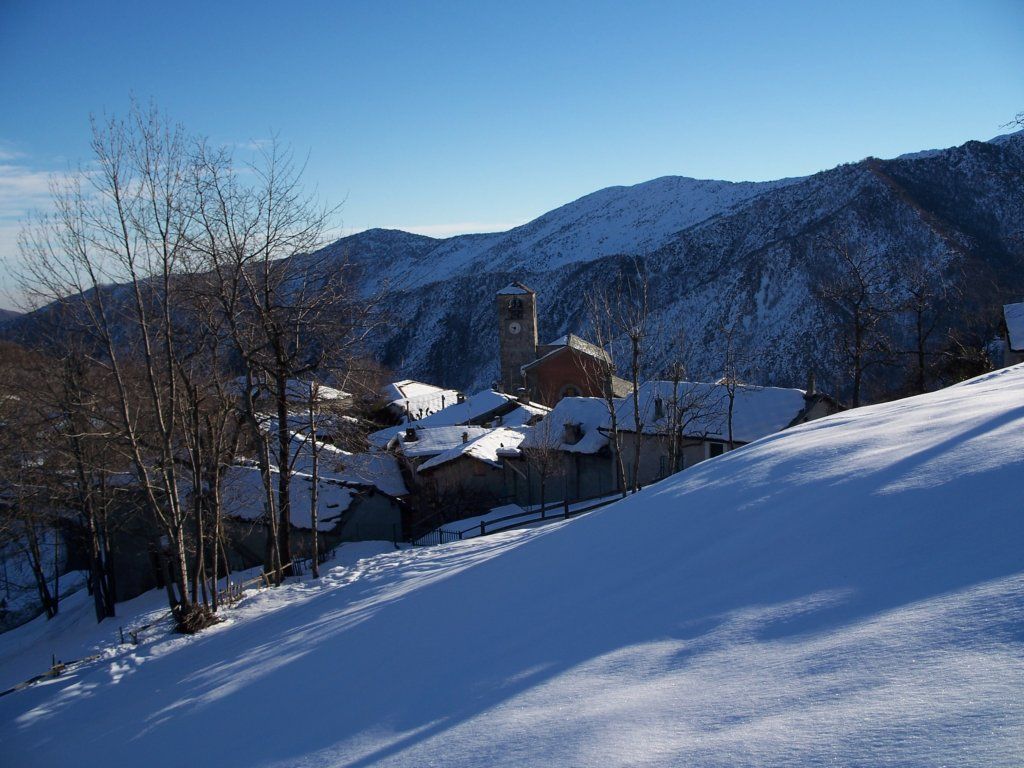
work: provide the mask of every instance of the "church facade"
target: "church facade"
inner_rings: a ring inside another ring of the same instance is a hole
[[[615,375],[612,360],[606,351],[574,334],[568,334],[548,344],[539,345],[535,292],[519,281],[499,290],[495,298],[499,325],[500,388],[514,395],[524,389],[532,400],[552,408],[563,397],[605,397],[609,388],[616,397],[626,396],[631,389],[629,383]]]

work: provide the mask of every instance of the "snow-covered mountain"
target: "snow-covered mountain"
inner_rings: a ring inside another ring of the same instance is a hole
[[[758,363],[747,379],[776,386],[803,386],[813,368],[822,387],[841,396],[848,394],[833,343],[834,318],[812,295],[816,282],[835,271],[837,259],[822,237],[839,231],[850,245],[894,264],[928,264],[963,289],[950,322],[961,329],[971,321],[987,334],[997,330],[995,306],[1024,296],[1024,131],[945,150],[931,150],[886,160],[870,158],[809,176],[762,183],[738,183],[666,177],[628,187],[613,187],[592,193],[509,231],[438,239],[395,230],[369,230],[338,240],[319,252],[294,258],[312,260],[319,269],[332,270],[343,260],[359,265],[366,294],[381,293],[389,318],[376,340],[376,354],[396,374],[470,392],[489,387],[498,377],[498,342],[493,293],[515,279],[537,290],[541,343],[571,332],[589,335],[584,296],[595,289],[609,289],[639,261],[650,276],[653,338],[647,359],[649,376],[662,372],[684,338],[690,377],[703,380],[721,374],[721,325],[738,325],[737,343]],[[7,322],[6,334],[32,338],[35,315]]]
[[[538,290],[541,336],[553,339],[569,331],[588,333],[582,298],[589,289],[609,286],[634,258],[640,258],[652,276],[654,323],[663,333],[651,352],[655,370],[668,359],[670,343],[682,333],[691,341],[690,366],[697,377],[718,372],[718,326],[736,320],[744,329],[744,344],[761,352],[764,364],[756,378],[780,385],[801,385],[812,365],[830,385],[835,369],[821,308],[810,297],[816,277],[833,269],[835,257],[820,243],[820,235],[840,228],[861,246],[887,259],[916,258],[943,267],[952,280],[967,280],[970,295],[1005,290],[1011,295],[1024,289],[1020,255],[1024,252],[1024,132],[992,140],[886,160],[868,159],[806,177],[763,183],[737,183],[666,177],[629,187],[614,187],[595,192],[507,232],[437,239],[391,230],[370,230],[337,241],[325,253],[364,265],[369,290],[382,285],[395,320],[379,348],[384,361],[403,375],[470,390],[488,386],[497,376],[497,338],[492,293],[514,278]]]
[[[0,688],[48,668],[52,652],[67,661],[99,654],[56,678],[0,698],[0,742],[5,766],[376,766],[836,766],[1018,766],[1024,763],[1024,529],[1019,482],[1024,470],[1024,364],[920,397],[849,411],[779,433],[685,471],[622,501],[572,521],[431,548],[395,551],[358,560],[347,547],[321,580],[299,580],[247,597],[222,624],[191,638],[171,635],[167,619],[141,637],[139,645],[116,645],[118,623],[134,626],[159,617],[159,592],[119,607],[119,619],[95,625],[87,596],[65,602],[55,622],[37,621],[0,636]]]

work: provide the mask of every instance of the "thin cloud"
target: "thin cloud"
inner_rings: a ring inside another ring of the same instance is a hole
[[[9,160],[24,157],[0,147],[0,307],[11,308],[23,303],[17,289],[15,275],[19,261],[18,241],[22,226],[31,213],[52,211],[51,182],[61,175]]]

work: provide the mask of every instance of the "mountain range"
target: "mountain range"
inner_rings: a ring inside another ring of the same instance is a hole
[[[843,397],[849,391],[836,351],[837,316],[815,297],[815,286],[837,270],[837,255],[824,239],[840,233],[849,247],[902,270],[923,265],[957,285],[963,312],[950,323],[993,334],[997,329],[999,303],[1024,294],[1024,139],[1023,131],[982,142],[971,141],[954,148],[919,152],[886,160],[871,157],[804,177],[764,182],[735,182],[667,176],[631,186],[609,186],[507,231],[439,239],[397,230],[371,229],[337,240],[318,252],[293,258],[314,259],[318,269],[333,270],[343,261],[356,265],[365,294],[378,296],[389,321],[376,339],[374,353],[394,374],[472,392],[490,386],[498,379],[498,337],[493,294],[512,281],[522,281],[537,292],[541,344],[570,332],[592,338],[585,297],[595,291],[613,291],[623,277],[640,269],[648,276],[651,336],[645,354],[647,376],[656,376],[671,362],[684,361],[691,379],[710,379],[722,374],[723,326],[734,326],[736,343],[748,361],[746,380],[780,386],[802,386],[813,370],[820,384]],[[31,330],[31,315],[5,321],[21,335]]]
[[[765,182],[731,182],[668,176],[636,185],[599,190],[505,232],[438,239],[396,230],[371,229],[336,241],[321,253],[325,266],[342,257],[360,266],[367,293],[379,290],[394,321],[379,341],[378,356],[397,374],[470,390],[488,386],[497,378],[497,326],[492,295],[511,280],[523,281],[537,292],[541,343],[572,331],[587,336],[590,331],[584,299],[589,291],[613,288],[618,276],[640,264],[649,277],[652,337],[648,358],[650,372],[656,373],[678,354],[678,338],[685,338],[685,359],[693,378],[710,378],[721,371],[722,325],[736,325],[743,346],[759,361],[750,376],[764,384],[801,385],[812,367],[823,381],[841,390],[843,383],[831,338],[836,322],[814,297],[814,285],[836,268],[836,254],[823,243],[823,235],[841,232],[853,247],[894,263],[921,263],[954,280],[966,280],[969,295],[999,301],[1024,289],[1020,259],[1024,245],[1024,131],[983,142],[971,141],[954,148],[920,152],[887,160],[869,158],[804,177]]]

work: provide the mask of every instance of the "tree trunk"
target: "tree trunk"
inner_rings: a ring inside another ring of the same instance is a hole
[[[310,433],[312,457],[312,483],[310,499],[311,509],[311,567],[313,578],[319,578],[319,567],[318,556],[319,552],[318,531],[318,492],[319,470],[319,447],[317,441],[316,416],[314,398],[315,385],[311,385],[309,414],[310,422]]]
[[[640,357],[640,338],[634,335],[631,339],[632,348],[631,367],[633,394],[633,401],[634,423],[636,431],[633,455],[632,488],[634,493],[640,489],[639,478],[639,473],[641,450],[641,442],[643,426],[640,417],[639,393]]]
[[[33,573],[41,603],[48,619],[54,618],[57,613],[57,607],[48,585],[42,563],[42,552],[36,531],[33,524],[29,523],[26,527],[26,536],[28,543],[29,564]]]
[[[288,424],[287,378],[279,371],[276,382],[278,463],[278,556],[281,562],[277,578],[278,582],[291,574],[290,523],[291,441]]]

